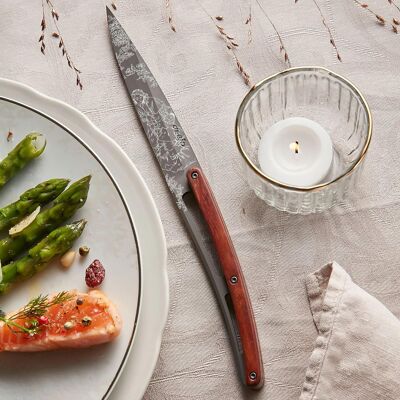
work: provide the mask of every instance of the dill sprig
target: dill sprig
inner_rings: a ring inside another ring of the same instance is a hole
[[[70,293],[63,291],[52,298],[50,300],[48,295],[43,295],[41,294],[33,299],[26,305],[17,313],[11,316],[10,319],[15,320],[15,319],[32,318],[39,317],[45,314],[46,312],[51,306],[59,304],[64,303],[69,300],[73,297]]]
[[[55,305],[65,303],[74,297],[69,292],[63,291],[49,299],[49,295],[40,295],[34,298],[16,313],[7,318],[4,313],[0,313],[0,321],[3,321],[10,329],[14,333],[24,333],[32,336],[40,332],[40,326],[37,319],[44,315],[48,310],[51,307]],[[28,321],[23,325],[17,323],[16,320],[21,320],[22,318]]]

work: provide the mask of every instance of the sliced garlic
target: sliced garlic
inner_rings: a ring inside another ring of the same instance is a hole
[[[73,263],[75,259],[76,255],[76,252],[72,250],[70,250],[64,254],[61,258],[60,261],[61,265],[65,268],[70,268]]]
[[[39,205],[33,212],[9,230],[9,235],[12,236],[16,235],[19,233],[31,224],[36,218],[40,212],[41,208]]]

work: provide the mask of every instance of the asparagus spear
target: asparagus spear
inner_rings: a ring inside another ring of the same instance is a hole
[[[29,162],[43,153],[46,145],[46,141],[41,133],[30,133],[8,154],[8,156],[0,162],[0,189],[18,172],[26,166]]]
[[[47,181],[46,181],[27,191],[20,196],[19,200],[0,209],[0,230],[7,229],[15,225],[25,217],[34,211],[39,206],[45,205],[56,198],[67,186],[69,181],[65,179],[52,179]]]
[[[3,278],[0,284],[0,294],[4,293],[10,289],[14,283],[27,279],[34,275],[35,273],[44,269],[53,258],[63,254],[71,248],[75,240],[80,236],[84,229],[86,224],[85,219],[72,224],[60,227],[54,230],[45,238],[35,246],[29,250],[27,255],[16,261],[2,267]]]
[[[5,238],[0,241],[0,260],[3,265],[8,262],[35,243],[36,243],[53,230],[62,224],[68,219],[73,216],[76,211],[83,206],[86,201],[91,177],[87,176],[75,182],[55,199],[52,207],[41,212],[31,224],[14,236]]]

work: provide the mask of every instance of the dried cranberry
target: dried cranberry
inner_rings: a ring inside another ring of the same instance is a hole
[[[103,266],[99,260],[94,260],[86,270],[85,280],[88,287],[93,288],[94,288],[100,285],[103,281],[105,277],[105,270]]]

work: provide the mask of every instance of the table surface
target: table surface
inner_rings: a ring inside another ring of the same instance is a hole
[[[322,65],[347,77],[361,89],[371,107],[374,120],[374,134],[363,175],[355,195],[344,204],[320,215],[294,216],[279,212],[267,206],[250,191],[242,175],[233,130],[236,111],[247,89],[215,28],[197,0],[170,0],[177,32],[173,33],[169,27],[163,0],[117,0],[117,15],[152,70],[177,114],[207,174],[229,228],[246,276],[258,326],[264,361],[266,380],[264,389],[256,394],[244,391],[238,382],[227,336],[207,278],[181,222],[151,151],[142,132],[123,85],[111,51],[105,16],[105,2],[98,0],[81,1],[53,0],[60,14],[59,24],[67,47],[75,63],[82,71],[83,92],[74,87],[74,75],[60,56],[56,41],[47,38],[46,57],[40,53],[38,39],[40,34],[41,0],[2,1],[0,12],[0,76],[25,83],[46,94],[61,99],[83,111],[99,128],[115,140],[133,160],[146,181],[159,208],[167,239],[169,255],[168,262],[171,296],[170,311],[158,364],[144,399],[251,399],[298,400],[308,361],[317,334],[306,298],[305,276],[330,260],[337,260],[351,275],[358,284],[380,300],[396,315],[400,315],[399,291],[400,273],[399,251],[400,219],[398,162],[400,153],[399,126],[399,88],[400,37],[375,22],[372,16],[349,0],[317,0],[335,37],[343,62],[337,60],[315,5],[309,0],[301,0],[295,5],[292,0],[261,0],[282,35],[293,66]],[[225,16],[221,24],[239,42],[238,57],[255,82],[286,67],[279,50],[279,40],[254,0],[252,26],[253,42],[247,45],[247,28],[248,2],[236,0],[202,0],[201,4],[212,15]],[[381,0],[372,0],[369,5],[390,19],[400,13]]]

